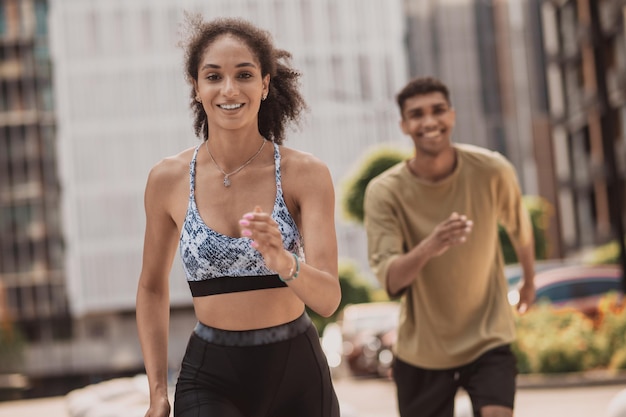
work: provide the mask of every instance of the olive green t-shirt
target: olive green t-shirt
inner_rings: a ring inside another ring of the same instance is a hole
[[[507,299],[508,288],[503,270],[504,265],[498,238],[498,223],[505,227],[513,244],[527,245],[532,237],[532,228],[528,214],[522,203],[518,180],[513,166],[499,153],[470,145],[454,144],[457,154],[457,164],[453,173],[444,179],[434,183],[418,179],[409,170],[405,161],[389,169],[371,181],[366,189],[364,205],[365,216],[364,222],[367,233],[369,262],[383,288],[387,288],[386,282],[388,266],[396,257],[409,251],[434,230],[437,225],[456,212],[473,221],[473,229],[465,243],[452,247],[441,255],[430,259],[410,286],[403,292],[398,335],[395,352],[399,359],[419,367],[434,369],[445,369],[467,364],[488,350],[513,341],[515,336],[513,310]]]

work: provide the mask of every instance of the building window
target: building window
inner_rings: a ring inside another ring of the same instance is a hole
[[[36,0],[35,3],[36,34],[39,37],[46,37],[48,34],[48,28],[47,24],[48,16],[48,6],[46,0]]]
[[[2,37],[6,35],[6,18],[5,7],[4,2],[0,3],[0,37]]]

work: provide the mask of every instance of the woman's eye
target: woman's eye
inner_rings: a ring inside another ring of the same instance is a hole
[[[239,75],[240,78],[247,79],[252,77],[252,74],[247,72],[244,72]]]
[[[206,77],[207,80],[217,80],[219,79],[219,75],[217,74],[208,74]]]

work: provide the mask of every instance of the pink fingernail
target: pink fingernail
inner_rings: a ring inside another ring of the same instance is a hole
[[[250,245],[255,248],[259,247],[258,246],[258,244],[254,241],[252,241]]]
[[[239,224],[243,226],[247,226],[251,223],[247,220],[242,219],[242,220],[239,221]]]
[[[243,218],[246,219],[250,220],[254,218],[254,214],[250,213],[247,213],[243,215]]]
[[[253,233],[249,230],[247,229],[243,229],[245,230],[241,230],[243,231],[241,232],[243,236],[251,236],[252,234]]]

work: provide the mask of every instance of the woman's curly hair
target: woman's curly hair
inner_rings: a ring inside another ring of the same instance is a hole
[[[207,140],[209,134],[207,117],[202,104],[195,100],[196,94],[192,81],[198,81],[198,68],[204,52],[221,35],[232,35],[242,40],[256,57],[260,65],[262,76],[270,74],[270,85],[268,97],[262,102],[259,112],[259,131],[265,138],[281,145],[285,138],[285,128],[288,122],[299,123],[301,114],[308,107],[299,90],[299,79],[301,73],[290,67],[291,54],[285,50],[274,48],[271,34],[240,18],[219,18],[205,23],[199,14],[186,14],[188,34],[183,42],[185,53],[185,69],[187,80],[191,85],[190,106],[194,115],[194,133],[203,140]]]

